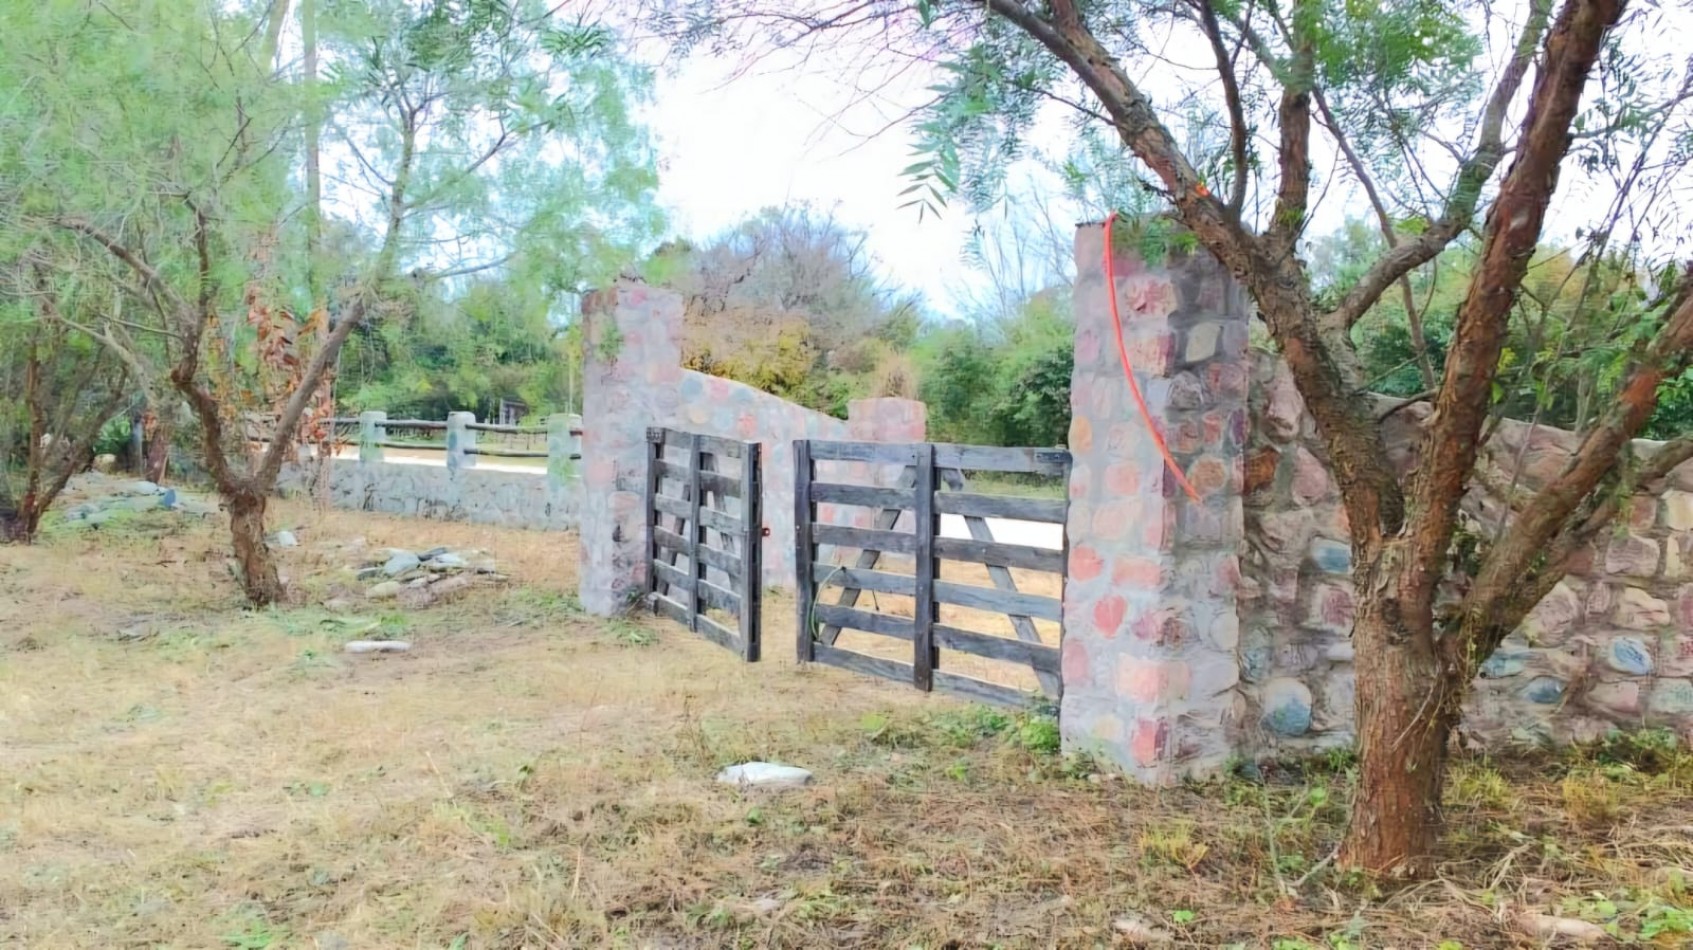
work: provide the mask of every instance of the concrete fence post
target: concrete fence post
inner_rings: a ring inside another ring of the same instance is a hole
[[[359,508],[368,511],[375,508],[375,492],[379,479],[378,468],[384,461],[383,441],[388,437],[385,424],[388,415],[383,411],[364,411],[359,414],[359,455],[354,484]]]
[[[387,438],[385,424],[387,416],[384,411],[364,411],[359,414],[360,435],[359,440],[359,460],[361,464],[378,463],[383,462],[383,449],[381,442]]]
[[[475,467],[476,457],[474,451],[476,444],[476,430],[470,429],[468,425],[476,421],[474,414],[469,412],[449,412],[447,419],[446,442],[446,458],[448,470],[453,471]]]
[[[582,416],[575,414],[553,414],[547,420],[548,479],[555,486],[560,486],[573,479],[581,479],[581,444]]]

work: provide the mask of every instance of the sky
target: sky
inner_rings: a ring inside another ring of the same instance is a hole
[[[868,247],[891,282],[922,292],[935,310],[952,314],[954,293],[981,280],[962,261],[973,220],[965,207],[951,207],[940,219],[903,207],[901,169],[912,162],[910,125],[894,120],[922,99],[922,83],[914,80],[886,87],[875,99],[859,100],[834,65],[821,60],[805,67],[773,61],[745,74],[736,74],[736,63],[700,57],[658,80],[655,106],[648,117],[660,149],[660,202],[669,212],[674,233],[701,239],[734,225],[763,207],[806,203],[867,234]]]

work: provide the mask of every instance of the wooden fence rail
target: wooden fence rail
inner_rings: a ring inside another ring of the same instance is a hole
[[[796,651],[801,662],[818,662],[905,682],[925,691],[939,689],[983,701],[1019,706],[1032,698],[1018,689],[941,669],[945,650],[1030,668],[1048,699],[1057,700],[1060,689],[1058,645],[1044,641],[1034,621],[1062,622],[1062,598],[1018,591],[1011,569],[1064,574],[1066,551],[996,541],[986,518],[1062,524],[1068,512],[1065,500],[1000,496],[967,491],[965,471],[1008,472],[1062,477],[1068,473],[1069,454],[1061,450],[934,444],[901,445],[803,440],[795,442],[795,509],[799,626]],[[893,487],[824,481],[818,479],[818,462],[842,462],[901,467]],[[1017,639],[995,636],[940,622],[941,605],[1005,615]],[[846,629],[911,643],[910,663],[847,649],[837,642]],[[940,579],[943,560],[984,565],[992,588]],[[870,528],[820,522],[819,505],[873,509]],[[858,606],[864,592],[912,597],[912,616],[904,617]],[[941,516],[959,515],[968,527],[969,539],[941,537]],[[818,560],[823,545],[857,553],[850,563],[830,564]],[[886,555],[910,556],[912,574],[879,569]],[[823,599],[828,590],[840,590],[832,603]],[[897,529],[903,519],[912,529]]]

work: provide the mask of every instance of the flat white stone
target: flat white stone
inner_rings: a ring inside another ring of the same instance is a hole
[[[717,776],[717,782],[747,788],[794,788],[808,785],[812,779],[812,773],[802,768],[764,762],[750,762],[725,768]]]
[[[411,643],[407,641],[391,640],[380,641],[362,640],[354,640],[345,644],[344,648],[345,652],[357,654],[405,652],[411,650]]]

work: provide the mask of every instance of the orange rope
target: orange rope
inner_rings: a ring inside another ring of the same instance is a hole
[[[1200,496],[1188,480],[1173,457],[1162,434],[1155,424],[1135,376],[1126,346],[1117,300],[1117,292],[1115,282],[1112,231],[1117,214],[1113,212],[1106,219],[1104,229],[1104,256],[1105,282],[1120,360],[1135,402],[1153,440],[1175,480],[1193,502],[1200,502]]]

